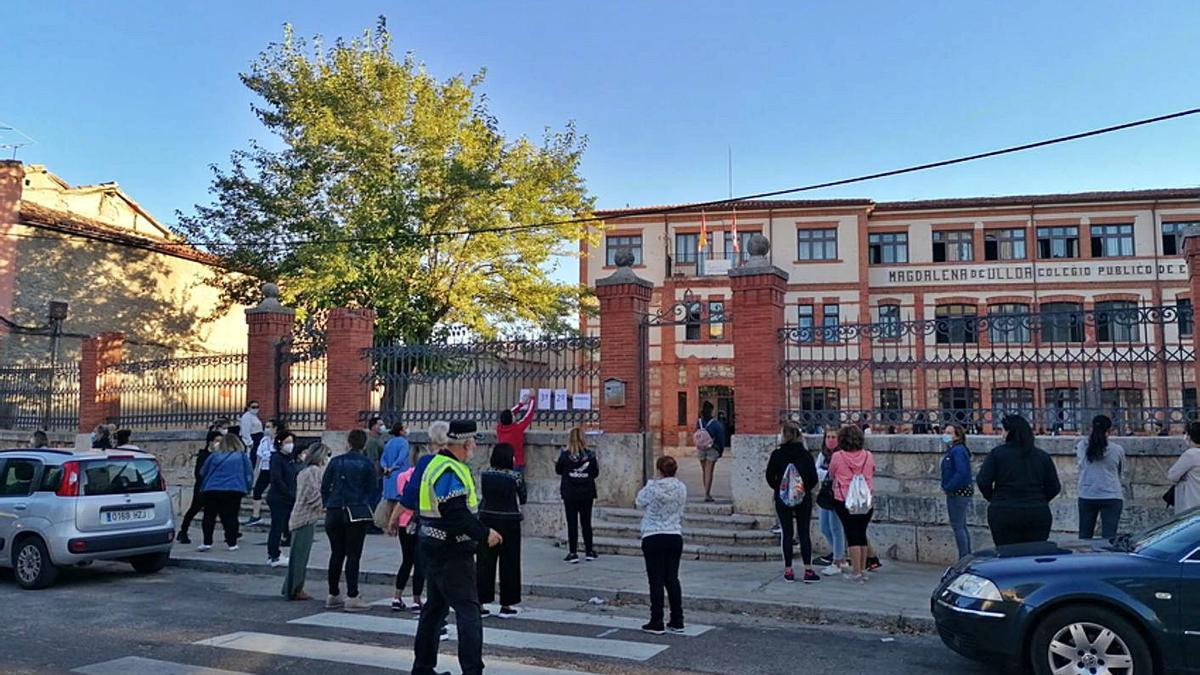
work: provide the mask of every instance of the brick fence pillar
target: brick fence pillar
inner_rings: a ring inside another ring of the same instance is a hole
[[[1193,310],[1193,321],[1200,312],[1200,226],[1189,226],[1183,232],[1184,242],[1183,246],[1188,273],[1190,294]],[[1193,338],[1195,351],[1194,374],[1195,372],[1194,386],[1200,389],[1200,331],[1193,329]]]
[[[79,395],[79,415],[78,434],[88,434],[97,426],[120,416],[119,373],[107,370],[122,361],[125,334],[117,332],[109,332],[86,338],[82,343],[80,366]]]
[[[729,270],[732,295],[733,340],[735,363],[734,377],[737,412],[737,430],[738,434],[771,435],[778,432],[782,410],[785,406],[784,347],[778,332],[784,327],[785,311],[784,300],[788,277],[787,273],[769,263],[769,242],[762,235],[755,235],[746,246],[752,257],[745,265]]]
[[[608,433],[637,433],[646,430],[642,427],[649,421],[642,418],[647,384],[648,348],[644,339],[645,323],[653,288],[653,283],[637,276],[630,267],[633,261],[631,255],[623,252],[617,255],[618,270],[608,277],[597,280],[595,284],[600,306],[600,373],[602,389],[599,404],[601,428]],[[608,400],[607,391],[618,391],[624,387],[624,401]]]
[[[374,311],[366,309],[338,308],[330,311],[327,326],[326,430],[333,432],[345,431],[365,427],[365,420],[360,419],[363,412],[367,411],[370,404],[370,381],[371,363],[363,351],[372,347],[375,316]]]
[[[12,317],[17,274],[16,269],[18,245],[19,241],[9,237],[10,232],[15,229],[20,219],[19,214],[23,191],[24,168],[21,162],[14,160],[0,160],[0,239],[3,243],[0,247],[0,315]],[[0,345],[6,337],[8,330],[4,329],[0,331]]]
[[[245,310],[248,329],[246,387],[247,400],[239,403],[243,406],[251,400],[257,400],[260,404],[260,417],[265,421],[276,417],[280,413],[276,408],[276,388],[281,375],[277,370],[277,349],[281,343],[290,340],[295,320],[295,311],[284,306],[279,300],[279,289],[274,283],[264,283],[262,287],[263,299],[257,306]],[[287,387],[281,387],[279,407],[287,410]],[[282,368],[289,366],[285,363]]]

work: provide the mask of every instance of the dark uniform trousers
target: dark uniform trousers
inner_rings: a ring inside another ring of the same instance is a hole
[[[479,675],[483,671],[482,648],[482,621],[477,590],[476,565],[475,556],[460,546],[447,546],[442,542],[429,540],[422,537],[418,544],[418,558],[423,565],[426,577],[426,597],[421,613],[414,645],[413,675],[432,675],[435,671],[441,630],[450,608],[455,609],[459,661],[463,675]]]

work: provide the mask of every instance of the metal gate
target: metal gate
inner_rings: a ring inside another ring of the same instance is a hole
[[[732,323],[732,316],[725,306],[726,300],[702,299],[696,296],[689,289],[684,291],[683,298],[646,316],[641,323],[639,333],[638,368],[641,396],[641,404],[639,412],[639,425],[642,432],[650,431],[649,400],[649,373],[651,364],[649,354],[651,346],[650,338],[652,329],[685,327],[684,341],[692,339],[692,330],[697,335],[696,340],[707,326],[711,335],[712,326],[721,326],[722,330],[725,324]]]
[[[294,431],[318,431],[324,429],[326,420],[325,401],[325,391],[327,378],[325,333],[321,330],[306,324],[300,335],[282,340],[276,344],[275,359],[274,406],[276,417]]]

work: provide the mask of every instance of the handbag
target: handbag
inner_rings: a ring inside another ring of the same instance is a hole
[[[816,500],[819,507],[828,510],[834,510],[835,506],[835,502],[832,477],[827,476],[822,482],[819,489]]]
[[[1172,485],[1162,496],[1163,501],[1169,506],[1174,507],[1175,505],[1175,495],[1176,485]]]
[[[392,502],[385,499],[380,501],[374,509],[373,518],[375,526],[380,529],[387,530],[390,524],[390,516],[392,508]]]
[[[367,522],[374,520],[374,514],[371,508],[368,504],[352,504],[345,507],[349,521],[353,523],[360,522]]]

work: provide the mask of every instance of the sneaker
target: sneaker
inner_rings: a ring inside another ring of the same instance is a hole
[[[252,517],[242,524],[246,526],[251,526],[259,524],[262,520],[261,517]]]
[[[795,577],[794,572],[792,568],[785,569],[784,578],[785,582],[791,583],[795,582]]]
[[[821,580],[814,570],[809,569],[804,572],[803,578],[803,582],[807,584],[816,583]]]
[[[591,562],[589,561],[594,561],[598,559],[598,555],[594,552],[587,552],[585,556],[585,560]]]
[[[343,609],[347,612],[354,612],[365,611],[369,609],[369,607],[365,600],[361,596],[349,597],[345,600]]]
[[[669,623],[666,626],[667,631],[674,634],[685,634],[685,626],[681,623],[677,625]]]
[[[392,611],[399,612],[405,611],[407,608],[403,600],[398,598],[394,598],[391,603],[391,607]]]
[[[439,636],[439,640],[444,641],[449,639],[449,632],[447,626],[443,626],[440,631]]]
[[[778,525],[772,528],[771,528],[770,532],[775,535],[779,535],[782,534],[782,527]]]
[[[564,562],[572,564],[578,563],[580,559],[576,553],[570,553],[564,558]]]
[[[830,555],[820,556],[814,560],[814,564],[821,566],[829,566],[833,564],[833,559],[831,553]]]
[[[486,618],[492,616],[492,611],[485,605],[481,605],[480,612],[480,618]]]
[[[665,627],[661,624],[648,623],[643,625],[641,629],[644,632],[655,635],[665,635]]]
[[[423,604],[419,601],[414,600],[408,607],[411,612],[419,614],[422,610]]]
[[[706,503],[715,503],[715,499],[713,497],[709,496],[706,495],[703,501]]]
[[[343,598],[339,595],[328,595],[325,605],[326,609],[341,609],[344,605]]]
[[[833,564],[829,564],[821,569],[821,574],[825,576],[836,576],[842,574],[842,569],[838,566]]]
[[[227,550],[232,552],[235,551],[239,550],[239,546],[236,544],[232,545],[227,545]]]
[[[178,543],[186,545],[191,544],[191,541],[187,533],[183,532],[180,532],[177,537],[176,540]]]
[[[865,569],[869,571],[876,571],[882,567],[882,563],[878,557],[868,557],[866,563]]]
[[[199,552],[207,552],[211,550],[212,546],[205,544],[198,545],[196,549]]]
[[[277,558],[269,561],[269,567],[275,568],[283,566],[287,566],[289,562],[289,558],[286,557]]]
[[[517,608],[508,606],[502,606],[498,613],[498,616],[503,619],[509,619],[517,617],[521,612]]]

